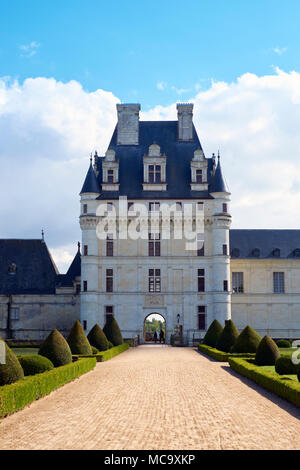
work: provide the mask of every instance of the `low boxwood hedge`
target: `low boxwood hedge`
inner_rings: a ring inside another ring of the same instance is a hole
[[[96,358],[97,362],[103,362],[108,360],[116,356],[121,353],[130,348],[130,345],[127,343],[123,343],[123,344],[113,347],[112,348],[105,351],[101,351],[93,356],[94,357]],[[92,356],[80,355],[73,355],[73,359],[90,357]]]
[[[229,357],[228,361],[232,369],[272,392],[294,404],[298,407],[300,407],[300,383],[287,377],[283,377],[273,372],[265,370],[262,367],[255,365],[253,360],[245,360],[245,359]]]
[[[2,418],[17,411],[22,409],[32,402],[48,394],[54,390],[73,380],[94,368],[96,363],[95,357],[91,358],[83,359],[77,361],[34,376],[29,376],[10,385],[5,385],[0,387],[0,418]]]
[[[53,363],[47,358],[43,356],[36,354],[34,355],[26,355],[18,356],[17,358],[19,361],[21,365],[24,372],[24,376],[30,376],[45,372],[45,371],[52,370],[54,367]]]
[[[203,353],[208,355],[218,361],[223,362],[228,362],[228,357],[233,357],[254,358],[256,354],[252,353],[226,353],[217,349],[211,347],[207,345],[201,344],[198,345],[198,350]]]

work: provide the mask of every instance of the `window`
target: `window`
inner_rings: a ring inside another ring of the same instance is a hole
[[[12,309],[11,307],[11,311],[10,314],[11,320],[19,320],[19,308],[17,308],[13,307]]]
[[[198,306],[198,330],[202,331],[205,330],[206,330],[206,306]]]
[[[243,272],[233,272],[232,275],[232,292],[235,293],[243,293],[244,291],[244,285]]]
[[[225,280],[223,282],[223,289],[226,293],[228,290],[228,282],[229,281]]]
[[[205,270],[203,269],[198,269],[198,292],[204,292],[205,290]]]
[[[149,165],[148,179],[149,183],[161,183],[161,166],[159,165]]]
[[[80,284],[76,284],[76,294],[80,294],[80,288],[81,290]]]
[[[225,244],[223,244],[223,255],[227,255],[228,254],[227,245]]]
[[[87,281],[83,281],[83,291],[86,292],[87,292]]]
[[[113,292],[113,269],[106,269],[106,292]]]
[[[280,257],[280,249],[277,248],[272,251],[272,256],[274,257],[278,257],[276,258]]]
[[[273,272],[273,289],[274,293],[283,293],[285,292],[284,277],[284,272]]]
[[[83,320],[83,329],[86,330],[87,328],[87,321],[85,320]]]
[[[202,241],[198,241],[198,246],[201,247],[197,249],[197,256],[204,256],[204,242]]]
[[[106,247],[106,256],[113,256],[113,242],[112,235],[108,234],[107,236]]]
[[[256,258],[260,257],[260,249],[256,248],[252,250],[252,256]]]
[[[227,204],[225,203],[222,204],[222,209],[223,213],[227,213],[228,209]]]
[[[176,202],[176,211],[182,211],[182,202]]]
[[[128,211],[133,210],[134,202],[128,202]]]
[[[107,173],[107,182],[111,184],[114,183],[114,170],[108,170]]]
[[[108,317],[114,316],[113,315],[113,306],[105,306],[105,318],[107,322]]]
[[[158,233],[149,233],[148,252],[148,256],[160,256],[160,234]]]
[[[161,292],[161,278],[160,269],[149,269],[149,291],[150,293],[157,292]]]
[[[202,183],[203,181],[202,169],[197,169],[196,172],[196,183]]]
[[[88,245],[84,245],[84,256],[88,255]]]
[[[83,213],[86,214],[88,210],[88,208],[87,204],[83,204]]]
[[[197,202],[197,211],[203,212],[204,208],[204,203],[202,202]]]
[[[232,251],[232,257],[238,258],[240,255],[240,250],[236,248],[235,247]]]
[[[149,202],[149,210],[152,211],[159,211],[160,209],[160,203],[158,202]]]
[[[113,204],[114,203],[110,202],[105,203],[107,204],[107,212],[111,212],[113,208]]]

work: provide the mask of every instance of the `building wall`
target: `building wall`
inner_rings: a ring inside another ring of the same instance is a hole
[[[300,338],[300,260],[291,259],[253,260],[231,259],[231,272],[244,272],[244,293],[236,293],[232,294],[232,318],[240,330],[248,324],[254,328],[262,335],[268,334],[273,337],[278,338],[291,338],[295,339]],[[285,293],[273,293],[273,272],[284,272],[285,284]]]

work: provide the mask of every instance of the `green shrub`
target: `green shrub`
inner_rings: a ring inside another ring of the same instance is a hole
[[[67,341],[70,347],[72,354],[81,354],[88,355],[92,354],[91,346],[84,332],[83,328],[81,324],[77,319],[73,326],[67,339]]]
[[[0,338],[0,342],[5,344],[5,358],[1,357],[1,362],[3,362],[3,359],[5,360],[5,364],[0,363],[0,386],[11,384],[20,380],[24,378],[23,370],[16,356],[6,343]]]
[[[54,367],[53,363],[47,358],[43,356],[36,354],[32,355],[28,355],[18,356],[18,359],[22,367],[25,376],[29,376],[44,372],[50,370],[52,370]]]
[[[97,362],[103,362],[108,360],[112,358],[130,348],[130,345],[126,342],[127,343],[122,343],[121,345],[114,347],[111,348],[105,351],[101,351],[97,353],[94,357],[96,358]],[[74,355],[73,358],[75,360],[87,357],[93,357],[91,356],[82,356]]]
[[[207,345],[201,344],[198,345],[198,350],[203,353],[208,355],[216,360],[220,362],[227,362],[229,357],[237,357],[250,358],[254,358],[256,354],[250,353],[244,353],[240,354],[232,353],[226,353],[222,351],[220,351]]]
[[[92,354],[95,355],[99,353],[99,351],[96,347],[92,346],[91,345]]]
[[[103,331],[107,338],[113,345],[113,346],[117,346],[123,343],[123,340],[121,332],[117,322],[113,315],[108,315],[107,318],[106,323],[103,329]]]
[[[69,345],[63,336],[59,333],[57,329],[54,329],[50,334],[45,340],[41,346],[39,353],[40,355],[45,357],[49,359],[53,363],[54,367],[57,367],[68,364],[72,362],[72,354]]]
[[[232,348],[232,352],[243,353],[255,353],[262,338],[260,336],[252,327],[248,326],[246,326],[239,335],[234,344]]]
[[[108,341],[108,349],[110,349],[114,347],[113,343],[110,341]]]
[[[249,378],[261,386],[286,399],[300,408],[300,386],[299,382],[280,376],[275,372],[267,371],[251,362],[253,361],[230,357],[229,360],[230,367],[244,376]]]
[[[280,357],[280,353],[278,348],[275,342],[267,335],[266,334],[259,344],[256,354],[255,359],[255,364],[258,365],[262,366],[266,365],[275,365],[276,360]]]
[[[291,359],[293,359],[290,357],[282,356],[277,359],[275,363],[275,368],[276,372],[280,375],[297,375],[298,370],[299,366],[293,363]]]
[[[96,364],[95,356],[87,359],[81,359],[76,362],[68,364],[64,366],[33,376],[25,377],[24,379],[10,385],[6,385],[0,388],[0,418],[2,418],[17,411],[22,409],[32,402],[50,393],[54,390],[71,381],[94,368]]]
[[[214,348],[215,348],[223,331],[223,328],[221,324],[215,319],[211,324],[208,329],[203,340],[203,344],[205,344]]]
[[[234,344],[236,340],[239,335],[239,333],[233,321],[231,320],[225,320],[225,326],[223,330],[217,343],[217,349],[225,352],[229,352],[231,348]]]
[[[95,347],[100,351],[104,351],[108,349],[108,347],[109,347],[107,338],[100,326],[97,324],[95,324],[89,333],[87,337],[91,345]]]
[[[291,348],[291,342],[287,340],[281,339],[283,340],[277,340],[276,343],[279,349],[280,348]]]

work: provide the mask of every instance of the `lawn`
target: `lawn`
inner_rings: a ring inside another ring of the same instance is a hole
[[[12,348],[12,350],[15,354],[16,356],[27,355],[38,354],[39,348]]]
[[[293,380],[297,382],[298,382],[298,380],[297,375],[279,375],[275,370],[275,366],[259,366],[260,369],[263,370],[274,373],[275,374],[280,378],[284,380]]]
[[[292,353],[296,351],[299,348],[279,348],[279,350],[281,354],[285,354],[292,355]]]

